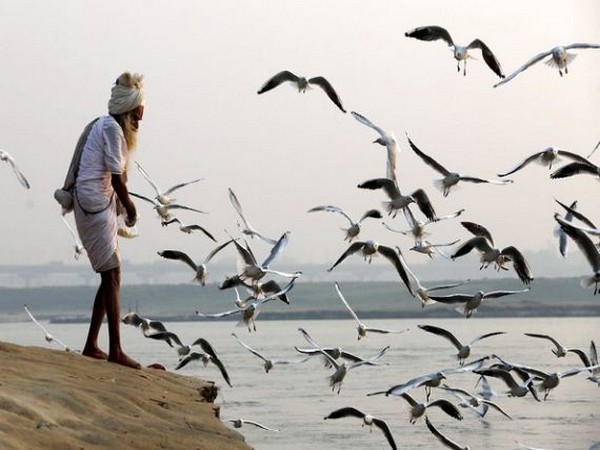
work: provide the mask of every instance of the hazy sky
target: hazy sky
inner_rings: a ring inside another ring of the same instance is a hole
[[[386,199],[382,191],[357,190],[356,184],[385,174],[385,150],[371,143],[377,135],[337,109],[319,89],[301,95],[286,85],[260,96],[255,93],[268,78],[284,68],[305,76],[323,75],[335,86],[347,110],[356,110],[397,135],[402,149],[398,163],[399,186],[406,193],[423,186],[440,216],[466,207],[462,220],[476,221],[489,228],[499,246],[515,245],[525,253],[555,247],[553,213],[558,210],[553,198],[568,202],[579,199],[579,208],[598,224],[598,181],[586,176],[550,181],[548,168],[533,164],[513,176],[514,184],[505,186],[464,184],[445,199],[432,183],[439,176],[411,151],[404,136],[406,130],[416,144],[451,170],[486,178],[511,168],[527,156],[551,145],[587,156],[600,138],[600,50],[581,50],[565,78],[540,62],[498,89],[492,87],[498,80],[476,51],[465,76],[458,74],[451,52],[443,42],[424,42],[404,37],[405,32],[420,25],[444,25],[458,43],[467,43],[478,36],[493,50],[507,74],[537,54],[555,46],[579,42],[600,43],[600,3],[596,1],[345,1],[105,1],[0,1],[0,60],[3,68],[0,86],[0,147],[12,154],[33,185],[29,191],[22,189],[7,166],[0,166],[0,187],[3,193],[2,248],[0,264],[73,262],[71,239],[51,194],[62,182],[76,141],[86,122],[105,113],[111,86],[122,70],[143,72],[148,99],[136,159],[163,188],[198,177],[205,180],[177,192],[180,202],[208,211],[209,215],[180,214],[185,223],[198,222],[222,240],[225,229],[235,234],[237,217],[229,202],[226,188],[233,188],[253,226],[275,238],[288,229],[293,234],[283,257],[289,261],[332,264],[346,247],[340,227],[347,225],[341,215],[305,212],[316,204],[337,204],[355,218]],[[182,249],[200,261],[215,245],[202,235],[185,235],[174,228],[163,228],[149,204],[138,201],[140,238],[121,242],[123,257],[135,262],[156,262],[158,249]],[[412,239],[385,230],[376,220],[366,224],[361,237],[408,249]],[[430,239],[438,243],[469,236],[456,220],[432,225]],[[153,191],[136,170],[131,170],[130,189],[148,196]],[[403,216],[386,222],[396,228],[406,228]],[[409,254],[409,262],[426,262],[426,256]],[[257,254],[266,254],[266,245],[254,243]],[[600,164],[600,150],[592,159]]]

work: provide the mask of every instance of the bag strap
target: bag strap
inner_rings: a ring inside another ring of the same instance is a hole
[[[93,126],[99,119],[99,116],[86,125],[77,142],[63,185],[63,190],[69,191],[73,189],[78,172],[83,149]]]

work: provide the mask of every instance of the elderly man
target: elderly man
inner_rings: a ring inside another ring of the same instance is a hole
[[[95,298],[88,335],[82,354],[97,359],[103,359],[129,367],[139,368],[140,364],[126,355],[121,348],[120,335],[120,259],[117,239],[119,214],[124,214],[124,222],[129,228],[135,224],[137,215],[135,206],[128,193],[126,185],[126,170],[137,140],[137,131],[144,112],[144,93],[141,74],[125,72],[115,82],[108,105],[108,115],[98,118],[87,131],[87,138],[82,139],[83,145],[74,191],[74,212],[78,233],[94,270],[100,274],[101,282]],[[108,322],[109,342],[108,355],[98,347],[98,336],[105,314]]]

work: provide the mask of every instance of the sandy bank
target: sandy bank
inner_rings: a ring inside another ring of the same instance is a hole
[[[218,409],[213,403],[218,391],[211,382],[152,369],[133,370],[103,361],[97,361],[72,353],[35,347],[26,347],[0,342],[0,445],[1,449],[138,449],[248,449],[241,435],[226,427],[218,418]]]

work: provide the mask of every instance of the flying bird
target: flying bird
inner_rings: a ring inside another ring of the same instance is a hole
[[[486,333],[475,338],[469,343],[465,345],[456,338],[453,333],[443,328],[430,325],[418,325],[419,328],[430,333],[443,337],[452,343],[458,351],[456,356],[462,366],[465,359],[468,358],[471,352],[471,348],[473,344],[483,339],[502,334],[506,334],[506,332],[494,332]]]
[[[155,198],[160,204],[164,205],[168,205],[176,200],[169,196],[175,191],[181,188],[191,184],[196,183],[202,180],[202,178],[195,179],[187,182],[179,183],[175,185],[164,191],[154,182],[147,172],[143,169],[141,165],[136,161],[136,166],[138,170],[151,186],[155,192]]]
[[[299,360],[284,360],[268,358],[239,339],[235,333],[232,333],[232,335],[238,342],[241,345],[264,362],[263,366],[267,374],[275,365],[285,365],[307,362],[307,358]]]
[[[231,239],[221,244],[215,248],[209,253],[201,264],[197,264],[184,252],[176,250],[165,250],[157,252],[158,255],[166,259],[177,260],[181,261],[188,265],[195,273],[194,280],[199,282],[203,286],[205,286],[208,274],[207,264],[214,256],[234,240]]]
[[[191,234],[194,231],[201,231],[209,238],[215,242],[217,241],[212,234],[208,232],[205,228],[197,224],[193,224],[187,225],[183,223],[179,218],[175,217],[168,220],[162,222],[161,225],[165,227],[173,223],[179,223],[179,230],[187,234]]]
[[[440,217],[436,216],[434,220],[430,220],[422,221],[417,219],[410,208],[410,206],[402,209],[410,229],[408,230],[399,230],[391,227],[385,223],[383,224],[388,230],[405,235],[412,235],[414,239],[416,247],[420,247],[424,238],[430,234],[426,229],[428,225],[449,219],[459,217],[465,210],[464,208],[450,214]],[[457,241],[453,243],[459,242]]]
[[[70,347],[63,342],[59,339],[54,336],[35,318],[26,305],[24,305],[24,309],[31,320],[41,329],[44,334],[45,340],[49,343],[55,342],[60,345],[63,349],[67,351],[71,351]]]
[[[537,394],[534,388],[533,383],[535,377],[531,376],[528,377],[520,383],[516,381],[509,371],[498,368],[487,368],[483,369],[473,371],[479,375],[501,379],[510,390],[506,393],[511,397],[523,397],[527,395],[527,393],[531,393],[534,398],[538,401]]]
[[[496,87],[506,83],[531,66],[549,56],[551,57],[545,62],[548,66],[558,68],[559,74],[562,78],[563,74],[568,74],[568,64],[572,62],[575,58],[577,54],[569,53],[568,50],[577,49],[600,48],[600,44],[578,43],[574,43],[566,46],[558,46],[537,55],[532,58],[523,65],[517,69],[511,74],[493,86]]]
[[[167,222],[172,218],[171,214],[171,210],[182,210],[191,211],[203,214],[206,214],[206,212],[190,207],[178,204],[172,201],[165,205],[158,201],[137,193],[129,191],[130,195],[150,203],[153,205],[153,208],[157,213],[162,222]]]
[[[145,337],[148,337],[150,334],[168,331],[166,327],[162,321],[154,320],[149,319],[141,316],[136,312],[128,312],[122,316],[121,320],[124,324],[133,326],[140,329],[140,330]],[[171,347],[172,345],[168,340],[167,342]]]
[[[243,223],[243,227],[240,226],[240,231],[244,234],[251,237],[256,237],[272,245],[276,245],[277,240],[268,237],[258,232],[250,223],[244,214],[240,203],[237,197],[230,187],[228,190],[229,194],[229,198],[232,205],[239,216]]]
[[[566,221],[557,214],[553,216],[560,225],[563,230],[576,244],[581,251],[591,267],[593,272],[592,276],[584,278],[581,282],[582,287],[588,288],[594,285],[594,296],[599,292],[598,286],[600,282],[600,252],[597,246],[592,241],[590,237],[585,232]]]
[[[332,419],[336,419],[348,417],[355,417],[363,420],[363,427],[367,426],[372,430],[372,426],[374,425],[380,429],[384,434],[392,449],[397,449],[397,447],[390,429],[385,421],[369,414],[352,407],[344,407],[332,412],[323,419],[325,420]]]
[[[81,255],[85,252],[85,250],[76,232],[75,231],[66,219],[64,215],[60,216],[71,234],[73,239],[74,259],[78,260]]]
[[[352,111],[351,114],[357,121],[376,131],[381,136],[372,142],[387,148],[386,178],[396,181],[397,157],[400,150],[397,140],[394,134],[386,131],[373,123],[364,116],[356,112]]]
[[[353,310],[347,302],[342,293],[337,282],[335,282],[335,288],[337,293],[339,297],[354,319],[357,324],[358,340],[367,335],[367,332],[383,334],[388,334],[392,333],[394,334],[403,333],[409,329],[401,330],[392,330],[379,328],[369,327],[361,321]]]
[[[431,407],[437,407],[441,409],[450,416],[458,420],[462,420],[463,418],[462,414],[454,404],[448,400],[444,399],[437,399],[423,403],[417,402],[409,393],[404,393],[399,395],[410,404],[410,417],[409,422],[413,424],[421,417],[425,414],[426,410]]]
[[[27,189],[30,189],[30,185],[28,181],[16,164],[13,157],[7,152],[1,149],[0,150],[0,162],[5,162],[9,164],[12,168],[17,178],[21,185]]]
[[[553,337],[549,335],[534,333],[524,333],[525,335],[530,337],[544,339],[548,340],[554,344],[555,348],[551,349],[552,353],[558,358],[565,357],[569,353],[573,353],[578,355],[584,364],[584,365],[589,366],[591,365],[590,361],[587,356],[582,350],[574,348],[568,348],[563,346],[558,340]]]
[[[266,426],[255,421],[246,419],[239,418],[237,419],[231,419],[227,420],[233,424],[234,428],[240,428],[245,424],[254,426],[258,428],[273,432],[278,432],[281,430],[277,429],[273,429]]]
[[[490,400],[491,396],[491,390],[485,377],[481,376],[480,379],[484,383],[485,389],[490,394],[485,394],[489,397],[480,397],[465,390],[457,388],[452,388],[445,384],[441,388],[457,397],[460,400],[459,407],[467,408],[476,414],[481,419],[483,419],[491,407],[499,412],[506,417],[512,420],[512,417],[507,413],[496,403]]]
[[[534,153],[526,158],[514,167],[508,171],[498,174],[499,177],[505,177],[518,171],[533,162],[546,166],[551,170],[554,163],[559,160],[561,157],[570,159],[577,162],[585,163],[585,164],[589,163],[588,159],[577,154],[564,150],[559,149],[553,145],[541,151]]]
[[[380,254],[393,264],[401,278],[411,295],[414,296],[409,278],[408,277],[405,266],[399,256],[399,249],[395,250],[372,240],[367,241],[357,241],[350,245],[348,248],[328,270],[330,272],[339,264],[349,256],[355,254],[353,253],[361,252],[364,258],[370,263],[373,257]]]
[[[471,250],[476,249],[480,254],[480,270],[488,267],[491,263],[495,264],[497,269],[509,270],[504,266],[508,262],[513,262],[513,267],[519,278],[524,284],[529,285],[533,279],[533,275],[529,266],[525,258],[519,250],[513,246],[509,246],[501,249],[494,247],[494,242],[490,232],[484,226],[471,222],[461,222],[462,225],[475,236],[467,241],[458,248],[450,258],[453,259],[468,254]]]
[[[491,184],[504,185],[512,182],[512,180],[492,180],[469,176],[462,175],[457,172],[451,172],[434,159],[423,152],[417,147],[407,135],[408,142],[413,151],[429,166],[445,177],[435,182],[442,192],[444,197],[448,196],[451,189],[461,181],[481,184],[482,183],[487,183]]]
[[[369,209],[360,217],[358,221],[354,221],[348,214],[339,207],[332,205],[321,205],[309,209],[308,212],[316,212],[323,211],[339,213],[349,221],[350,227],[342,229],[346,232],[345,240],[350,242],[358,236],[361,230],[362,223],[365,219],[370,218],[380,219],[383,217],[378,209]]]
[[[458,308],[457,310],[463,314],[466,318],[470,318],[482,303],[484,299],[500,298],[508,295],[512,295],[526,292],[530,290],[529,286],[528,288],[520,290],[501,290],[485,292],[480,290],[474,294],[464,294],[460,293],[441,296],[429,296],[430,299],[438,302],[450,304],[463,304],[462,311]]]
[[[543,380],[535,386],[538,391],[544,391],[544,400],[546,400],[551,390],[555,389],[560,383],[561,379],[573,376],[581,372],[600,368],[600,364],[595,366],[585,367],[576,367],[563,372],[552,372],[550,373],[527,367],[522,369],[541,380]]]
[[[460,73],[460,62],[463,61],[463,75],[466,75],[466,67],[467,59],[472,58],[468,51],[477,48],[481,50],[484,60],[488,66],[495,74],[501,78],[505,77],[500,64],[496,57],[485,43],[479,39],[475,39],[469,44],[465,46],[455,44],[450,34],[445,28],[438,26],[421,26],[405,33],[405,36],[424,41],[429,41],[442,40],[446,42],[448,46],[453,48],[453,55],[457,62],[457,69]]]
[[[231,381],[228,373],[224,365],[217,355],[216,352],[209,342],[201,338],[191,345],[199,344],[204,352],[190,352],[180,359],[179,363],[174,370],[178,370],[185,366],[190,362],[199,360],[202,361],[205,368],[209,363],[213,363],[219,370],[223,378],[231,388],[232,386]]]
[[[299,92],[303,93],[314,86],[317,86],[323,90],[334,104],[344,113],[346,113],[339,96],[333,87],[327,79],[321,76],[318,76],[307,79],[307,78],[298,76],[289,71],[285,70],[278,73],[265,82],[265,83],[257,92],[257,94],[262,94],[286,82],[289,82],[295,84]]]
[[[470,450],[470,446],[462,446],[441,433],[434,426],[430,421],[426,415],[425,420],[427,427],[432,434],[443,444],[447,447],[454,450]]]
[[[435,211],[427,195],[423,189],[418,189],[409,195],[402,195],[396,182],[388,178],[377,178],[365,181],[357,186],[359,188],[372,190],[383,189],[390,200],[382,203],[389,215],[395,217],[398,211],[408,207],[412,203],[417,203],[417,205],[426,218],[432,221],[437,220]]]

